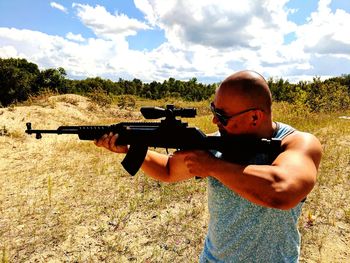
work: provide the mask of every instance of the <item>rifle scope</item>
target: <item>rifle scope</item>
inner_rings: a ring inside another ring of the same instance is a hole
[[[194,108],[175,108],[174,105],[167,105],[166,108],[154,107],[141,107],[141,112],[145,119],[156,119],[164,117],[172,119],[176,117],[176,116],[180,117],[184,117],[191,118],[196,116],[196,109]]]

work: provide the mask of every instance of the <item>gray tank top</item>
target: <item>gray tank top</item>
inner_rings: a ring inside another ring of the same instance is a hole
[[[259,206],[241,197],[226,187],[220,182],[214,178],[208,176],[208,206],[210,217],[207,235],[205,241],[204,248],[200,257],[200,262],[279,262],[298,262],[300,247],[300,236],[297,227],[298,218],[301,212],[302,203],[287,211]],[[277,128],[273,138],[277,138],[282,139],[296,130],[290,126],[282,123],[277,123]],[[259,164],[265,164],[266,157],[260,154],[253,159],[252,163]]]

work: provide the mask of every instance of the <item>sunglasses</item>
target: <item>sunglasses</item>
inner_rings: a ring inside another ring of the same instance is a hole
[[[222,125],[226,126],[228,123],[229,119],[236,117],[247,112],[254,110],[259,110],[261,109],[255,108],[249,108],[245,110],[239,112],[235,114],[229,116],[224,114],[222,110],[216,109],[214,104],[213,101],[210,105],[210,108],[215,117],[217,118]]]

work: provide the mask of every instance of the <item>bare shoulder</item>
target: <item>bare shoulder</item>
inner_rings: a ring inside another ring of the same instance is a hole
[[[318,138],[312,134],[307,132],[295,131],[295,132],[286,137],[282,140],[282,146],[285,152],[286,151],[297,151],[301,154],[305,154],[307,156],[311,157],[318,166],[322,156],[322,147],[320,142]]]
[[[321,146],[319,139],[317,137],[310,133],[298,131],[295,131],[295,132],[285,137],[282,141],[282,146],[287,149],[294,148],[320,148]]]

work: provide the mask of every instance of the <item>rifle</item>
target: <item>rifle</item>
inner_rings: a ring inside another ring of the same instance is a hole
[[[61,126],[56,130],[36,130],[32,129],[31,123],[26,123],[27,129],[24,131],[28,134],[35,134],[37,139],[41,139],[43,133],[52,134],[77,134],[80,140],[93,140],[101,138],[105,134],[114,133],[119,135],[117,145],[129,145],[129,149],[125,157],[121,163],[126,171],[131,175],[135,175],[141,166],[147,153],[148,147],[184,150],[215,150],[221,152],[224,158],[233,162],[248,164],[250,158],[258,153],[264,153],[268,155],[270,164],[281,151],[281,141],[278,139],[255,138],[244,136],[208,136],[196,127],[188,127],[188,123],[183,122],[175,117],[183,117],[192,118],[196,116],[196,108],[176,108],[172,105],[167,105],[166,108],[152,107],[141,107],[141,113],[145,119],[154,119],[165,118],[158,122],[123,122],[107,126]]]

